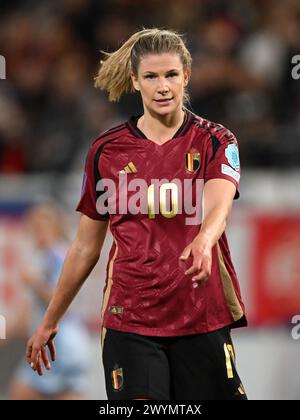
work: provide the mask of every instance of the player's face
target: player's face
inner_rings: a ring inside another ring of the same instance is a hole
[[[163,53],[161,54],[149,54],[142,58],[139,66],[137,78],[132,72],[132,81],[135,88],[141,92],[144,108],[149,112],[164,115],[171,113],[178,109],[182,109],[184,88],[187,84],[189,79],[189,70],[184,71],[182,63],[178,54]]]

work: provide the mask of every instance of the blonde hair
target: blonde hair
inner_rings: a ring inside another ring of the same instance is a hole
[[[167,52],[170,53],[178,54],[182,63],[184,71],[191,70],[192,58],[183,40],[182,35],[173,30],[157,29],[158,28],[148,29],[144,29],[133,34],[117,51],[111,53],[100,51],[105,55],[106,59],[100,61],[100,67],[97,75],[95,78],[95,87],[105,90],[109,93],[109,101],[114,102],[118,102],[124,93],[133,93],[135,90],[131,78],[131,71],[137,76],[141,58],[148,54],[158,54]],[[189,96],[185,88],[183,99],[184,104],[189,103]]]

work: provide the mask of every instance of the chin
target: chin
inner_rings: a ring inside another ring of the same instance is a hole
[[[169,113],[174,111],[174,108],[173,107],[169,107],[167,108],[155,110],[158,114],[163,115],[169,114]]]
[[[159,115],[166,115],[175,112],[177,109],[177,105],[176,107],[173,103],[172,106],[164,107],[160,108],[156,108],[152,110]]]

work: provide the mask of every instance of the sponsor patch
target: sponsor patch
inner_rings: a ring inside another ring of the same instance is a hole
[[[238,182],[239,182],[240,178],[240,174],[227,165],[226,164],[222,164],[221,167],[221,172],[224,174],[229,176],[233,178]]]

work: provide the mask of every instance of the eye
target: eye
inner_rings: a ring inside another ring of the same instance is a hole
[[[156,76],[152,75],[146,75],[145,78],[148,79],[152,79]]]
[[[177,73],[171,73],[167,76],[170,77],[174,77],[178,75]]]

